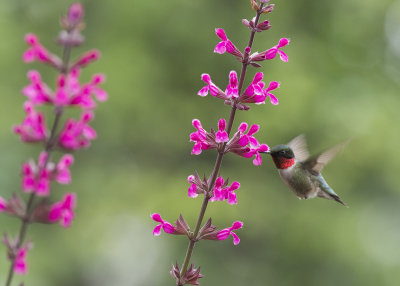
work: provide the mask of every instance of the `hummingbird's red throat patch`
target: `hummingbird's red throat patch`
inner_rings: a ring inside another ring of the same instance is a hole
[[[286,169],[294,165],[295,163],[295,159],[293,158],[289,159],[284,157],[273,157],[273,160],[275,164],[278,169]]]

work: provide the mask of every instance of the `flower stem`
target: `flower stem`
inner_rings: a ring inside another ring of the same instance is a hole
[[[224,154],[223,151],[218,153],[215,164],[208,183],[209,188],[204,196],[203,202],[200,211],[193,234],[193,236],[189,243],[186,253],[184,261],[180,272],[180,276],[183,277],[187,270],[197,238],[208,204],[210,197],[211,199],[212,192],[217,176],[219,172]],[[244,81],[246,74],[248,64],[248,58],[249,54],[245,52],[239,81],[238,86],[238,94],[240,95],[242,90]],[[237,108],[237,102],[233,102],[227,127],[227,132],[229,137],[231,132]],[[255,31],[252,31],[248,43],[248,47],[252,47],[254,41]],[[261,14],[260,12],[264,4],[261,4],[259,11],[257,13],[255,20],[255,25],[257,25]],[[177,285],[180,286],[184,285],[184,283],[181,279]],[[222,150],[224,150],[227,143],[224,143]]]
[[[50,156],[56,144],[57,135],[57,131],[63,111],[63,107],[59,106],[55,106],[54,110],[55,116],[51,130],[49,139],[46,142],[44,150],[48,154],[43,168],[46,168],[50,158]],[[34,192],[32,192],[29,197],[26,208],[24,217],[23,216],[21,225],[18,236],[16,241],[15,250],[18,250],[22,245],[25,239],[26,234],[33,210],[34,210],[34,201],[36,196]],[[68,73],[68,64],[70,56],[71,48],[69,45],[65,45],[63,53],[63,65],[60,70],[60,73]],[[7,278],[5,286],[10,286],[13,278],[14,272],[15,254],[13,253]]]

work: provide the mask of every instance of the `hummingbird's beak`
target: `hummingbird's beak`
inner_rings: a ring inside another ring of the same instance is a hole
[[[271,152],[269,150],[264,152],[258,152],[261,153],[265,153],[270,154]]]

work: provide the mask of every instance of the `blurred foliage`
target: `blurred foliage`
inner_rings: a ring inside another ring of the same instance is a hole
[[[203,269],[202,285],[400,285],[400,225],[399,134],[400,32],[400,1],[344,0],[277,1],[275,10],[269,17],[273,29],[255,36],[255,50],[262,51],[276,44],[280,37],[290,37],[291,43],[285,50],[289,56],[289,64],[275,60],[264,63],[262,68],[267,80],[278,80],[282,86],[274,94],[281,100],[279,105],[252,106],[251,111],[238,113],[234,126],[243,121],[262,125],[258,138],[270,145],[284,143],[301,133],[306,133],[312,154],[350,138],[352,143],[324,171],[325,178],[351,208],[347,209],[336,203],[320,199],[300,201],[284,186],[270,159],[266,157],[261,167],[252,166],[251,161],[231,155],[225,157],[220,175],[240,181],[237,207],[218,202],[210,205],[206,215],[222,228],[237,220],[245,221],[244,229],[237,232],[242,242],[235,248],[230,241],[219,242],[207,241],[197,244],[192,261]],[[29,256],[30,273],[13,281],[23,280],[30,286],[57,285],[175,285],[169,274],[171,263],[182,262],[187,246],[186,238],[166,235],[152,238],[153,223],[148,215],[157,211],[167,220],[174,221],[181,212],[193,226],[202,200],[188,198],[186,177],[196,169],[201,174],[211,172],[216,155],[213,151],[192,157],[188,134],[193,131],[191,120],[198,117],[208,130],[218,119],[229,115],[229,108],[211,96],[201,98],[195,95],[202,86],[200,74],[207,71],[221,88],[226,86],[230,69],[240,70],[240,64],[231,56],[214,54],[213,49],[218,40],[214,33],[216,27],[224,28],[229,38],[242,50],[246,45],[250,31],[241,24],[241,19],[254,17],[248,0],[160,1],[123,1],[89,0],[83,2],[86,9],[86,43],[73,54],[96,47],[102,51],[102,59],[82,72],[86,80],[95,72],[104,72],[107,76],[105,87],[110,96],[109,101],[98,106],[94,124],[99,136],[90,149],[78,152],[72,171],[73,183],[67,186],[53,185],[53,199],[59,199],[66,190],[79,193],[76,219],[69,230],[57,226],[33,225],[28,232],[35,245]],[[72,1],[20,0],[2,0],[0,7],[0,29],[3,41],[0,47],[0,108],[1,196],[7,197],[20,188],[20,164],[29,158],[36,158],[42,147],[23,144],[11,132],[11,127],[23,119],[21,88],[27,84],[26,71],[37,68],[50,86],[54,86],[55,72],[37,63],[28,65],[21,63],[21,54],[26,48],[22,37],[29,32],[36,33],[49,50],[59,53],[61,49],[52,43],[59,29],[56,23]],[[16,234],[19,223],[14,219],[1,215],[0,220],[1,230]],[[4,280],[8,266],[4,247],[0,247],[0,285]],[[251,67],[248,82],[256,70]]]

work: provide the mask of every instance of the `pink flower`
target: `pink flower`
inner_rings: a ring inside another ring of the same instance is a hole
[[[106,80],[103,74],[95,74],[92,78],[90,82],[81,85],[79,81],[80,72],[80,68],[74,68],[66,75],[61,73],[58,77],[55,92],[52,91],[46,84],[42,82],[39,72],[33,71],[28,72],[28,77],[31,83],[22,90],[23,94],[28,97],[29,101],[36,105],[52,103],[58,106],[78,106],[84,109],[92,109],[96,107],[96,103],[93,98],[94,97],[101,102],[107,100],[108,96],[107,93],[99,86]]]
[[[269,60],[275,58],[275,57],[277,53],[280,55],[280,59],[285,62],[288,62],[288,56],[281,50],[279,49],[289,44],[289,39],[285,38],[281,38],[279,41],[278,45],[277,45],[266,51],[265,56],[265,58]]]
[[[165,233],[169,233],[170,234],[174,233],[175,229],[173,225],[166,221],[161,218],[160,214],[156,213],[155,213],[151,215],[151,218],[155,221],[161,223],[154,228],[153,233],[154,236],[159,236],[161,233],[161,228],[163,229]]]
[[[22,89],[22,93],[27,97],[32,104],[39,105],[49,103],[53,102],[52,101],[52,92],[48,86],[42,81],[40,74],[38,71],[33,70],[28,72],[27,76],[31,83],[27,86]]]
[[[60,146],[66,149],[72,150],[76,150],[81,148],[90,146],[90,141],[97,137],[96,131],[91,127],[87,123],[93,120],[94,114],[91,112],[87,111],[83,112],[78,122],[73,119],[67,119],[63,130],[61,131],[58,142]]]
[[[95,49],[93,50],[91,50],[81,55],[72,65],[72,69],[85,67],[86,66],[93,62],[98,60],[100,57],[100,51],[99,51]]]
[[[21,125],[14,126],[13,131],[21,136],[21,140],[24,142],[36,142],[45,141],[48,131],[46,125],[45,119],[43,113],[35,111],[34,107],[29,101],[24,103],[24,109],[26,113],[26,116]]]
[[[210,141],[207,135],[208,134],[202,127],[201,122],[197,119],[193,119],[192,122],[193,128],[194,126],[197,130],[197,131],[190,134],[190,141],[195,143],[192,150],[191,154],[194,155],[200,155],[203,150],[207,150],[213,148],[217,147],[216,146],[212,146],[213,142]]]
[[[39,196],[48,196],[50,193],[50,181],[54,180],[61,184],[69,184],[71,180],[70,172],[68,168],[73,162],[73,156],[69,154],[64,155],[56,166],[50,162],[46,164],[48,155],[46,152],[42,152],[39,156],[38,163],[37,165],[32,161],[24,163],[22,166],[22,190],[25,192],[35,192]]]
[[[0,197],[0,213],[6,211],[7,209],[7,202],[4,198]]]
[[[32,62],[36,60],[53,66],[59,69],[62,65],[62,63],[61,59],[47,51],[47,49],[42,46],[39,41],[39,40],[35,34],[29,34],[25,35],[25,42],[31,47],[23,53],[23,61],[26,62]]]
[[[213,192],[213,197],[211,197],[210,201],[222,201],[227,200],[228,203],[232,205],[233,204],[237,204],[237,199],[236,194],[234,191],[238,189],[240,187],[240,183],[236,181],[235,181],[230,185],[232,186],[228,186],[228,181],[224,182],[224,180],[222,177],[218,177],[215,184]]]
[[[231,152],[243,157],[248,158],[255,156],[253,163],[255,165],[261,165],[262,161],[260,153],[263,153],[269,150],[269,147],[265,144],[260,144],[257,140],[253,135],[259,131],[259,125],[253,124],[249,129],[247,133],[248,123],[242,122],[238,128],[238,130],[227,144],[226,148],[226,152]]]
[[[27,260],[27,255],[29,248],[30,247],[25,246],[20,248],[16,251],[16,253],[13,268],[15,273],[18,274],[22,275],[27,273],[28,269]]]
[[[192,182],[195,180],[195,176],[193,175],[189,175],[187,179],[190,184],[191,184],[189,188],[188,189],[188,196],[192,198],[194,198],[198,196],[197,189],[197,187],[195,183]]]
[[[239,229],[243,227],[243,223],[239,221],[235,221],[232,225],[232,227],[226,228],[217,233],[217,238],[220,240],[224,240],[228,238],[230,234],[233,238],[233,243],[234,245],[238,245],[240,243],[240,239],[239,238],[233,231]]]
[[[267,88],[264,90],[265,84],[262,80],[263,78],[263,73],[259,72],[254,77],[252,82],[246,89],[244,93],[239,97],[238,102],[239,102],[238,107],[240,109],[248,109],[248,107],[242,103],[246,103],[264,104],[267,97],[270,97],[270,102],[274,105],[278,105],[278,99],[272,94],[269,92],[279,87],[279,83],[275,81],[270,82]]]
[[[218,43],[214,49],[215,54],[216,53],[223,54],[223,53],[227,52],[236,56],[237,57],[242,57],[242,55],[241,53],[235,46],[227,37],[224,30],[220,28],[215,29],[215,30],[217,37],[221,39],[222,41]]]
[[[218,125],[219,131],[216,132],[216,143],[221,143],[228,142],[229,140],[227,132],[225,130],[226,126],[226,122],[225,119],[220,119]]]
[[[201,78],[207,85],[202,88],[197,94],[203,97],[209,94],[207,93],[210,92],[210,94],[216,97],[224,99],[227,99],[227,97],[224,92],[215,85],[211,80],[211,78],[209,74],[203,73],[201,76]]]
[[[269,91],[277,89],[279,87],[279,83],[275,81],[271,81],[268,87],[268,88],[263,90],[264,95],[268,96],[270,99],[271,104],[276,105],[279,103],[277,98],[272,94]]]
[[[84,9],[81,3],[74,3],[69,7],[68,11],[67,18],[70,24],[78,24],[82,19],[84,15]]]
[[[231,71],[229,75],[229,84],[227,87],[225,92],[229,99],[230,98],[234,98],[234,99],[238,97],[238,82],[237,75],[236,71]]]
[[[67,193],[66,195],[65,193],[63,200],[60,201],[53,204],[50,208],[48,218],[51,223],[54,223],[59,221],[61,225],[65,228],[68,228],[71,224],[74,217],[74,210],[76,206],[76,194],[72,193]]]

